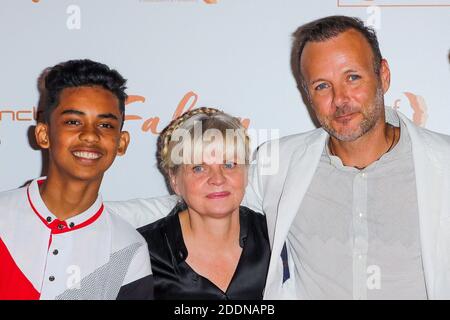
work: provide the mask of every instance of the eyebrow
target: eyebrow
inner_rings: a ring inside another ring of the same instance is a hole
[[[72,114],[76,115],[85,116],[86,114],[87,113],[78,110],[72,109],[68,109],[61,112],[62,115],[68,114]],[[97,115],[97,118],[106,119],[114,119],[118,121],[119,121],[118,117],[115,115],[111,113],[106,113],[108,114],[101,114]]]
[[[327,82],[327,80],[320,78],[310,82],[311,86],[312,85],[318,82]],[[357,73],[358,71],[354,69],[349,69],[345,71],[344,74],[353,73]]]
[[[67,114],[85,115],[85,113],[81,111],[73,109],[68,109],[61,112],[62,115]]]
[[[114,119],[118,121],[119,121],[118,117],[115,115],[111,113],[107,113],[109,114],[100,114],[97,116],[98,118],[107,119]]]
[[[320,78],[318,79],[317,79],[313,81],[310,82],[311,86],[312,85],[318,82],[327,82],[327,80]]]

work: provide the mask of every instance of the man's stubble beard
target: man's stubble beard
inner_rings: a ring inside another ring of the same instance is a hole
[[[332,116],[332,118],[355,112],[360,112],[364,118],[359,124],[358,128],[347,133],[345,132],[338,132],[331,126],[331,122],[328,118],[322,117],[317,117],[319,122],[324,130],[331,136],[341,141],[350,142],[356,140],[367,133],[373,128],[384,113],[384,94],[380,84],[377,88],[374,102],[372,106],[368,108],[362,107],[361,109],[347,104],[336,108],[336,112]]]

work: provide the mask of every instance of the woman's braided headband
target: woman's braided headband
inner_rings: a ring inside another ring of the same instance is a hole
[[[199,114],[204,114],[209,116],[222,112],[219,110],[214,108],[203,107],[197,108],[186,112],[182,115],[174,120],[162,131],[161,136],[161,141],[162,145],[160,150],[160,156],[163,168],[167,169],[166,167],[167,165],[163,159],[167,159],[168,154],[169,150],[169,146],[173,133],[185,123],[189,119],[193,116]]]

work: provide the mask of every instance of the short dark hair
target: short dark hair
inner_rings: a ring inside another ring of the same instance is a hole
[[[107,65],[87,59],[81,60],[71,60],[57,64],[46,71],[44,81],[45,97],[43,107],[43,118],[44,122],[48,123],[52,112],[58,106],[61,93],[63,89],[68,88],[87,86],[99,86],[111,92],[117,97],[119,104],[119,108],[122,115],[122,126],[124,121],[125,109],[125,102],[128,96],[125,92],[126,87],[125,85],[127,80],[122,77],[116,70],[110,69]]]
[[[375,30],[370,27],[365,26],[363,21],[360,19],[355,17],[341,16],[330,16],[315,20],[299,27],[293,34],[293,42],[291,54],[291,68],[299,89],[303,89],[307,93],[308,91],[305,85],[303,76],[301,70],[300,61],[303,50],[305,46],[308,42],[322,42],[333,38],[350,29],[354,29],[364,36],[364,37],[368,42],[372,50],[374,58],[374,70],[377,75],[380,75],[380,71],[382,58]]]

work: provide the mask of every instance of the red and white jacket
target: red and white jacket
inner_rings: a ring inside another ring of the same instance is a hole
[[[153,293],[151,270],[147,244],[141,235],[130,225],[114,214],[107,211],[103,205],[100,194],[92,206],[84,212],[65,221],[58,220],[48,209],[40,196],[39,187],[46,177],[35,180],[27,187],[0,193],[0,299],[128,299],[142,299],[151,298]]]

